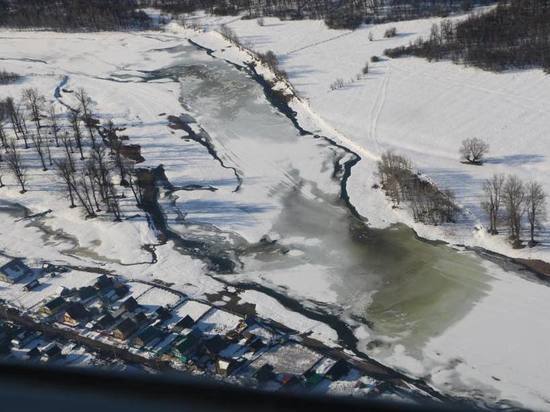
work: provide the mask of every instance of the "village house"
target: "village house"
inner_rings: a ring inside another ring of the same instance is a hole
[[[56,342],[52,342],[52,343],[43,348],[42,347],[40,360],[44,362],[52,361],[58,359],[62,356],[62,352],[61,348]]]
[[[175,332],[179,333],[185,330],[186,329],[190,329],[195,323],[195,321],[188,315],[185,316],[185,317],[180,320],[172,327],[172,331]]]
[[[9,283],[16,283],[32,273],[32,270],[24,263],[22,259],[17,258],[11,259],[0,256],[0,280]]]
[[[99,331],[104,331],[110,329],[116,322],[116,318],[111,315],[110,313],[106,313],[97,320],[94,325],[93,329]]]
[[[130,289],[129,288],[126,284],[123,283],[119,283],[115,285],[114,290],[115,296],[119,299],[120,299],[128,294]]]
[[[132,344],[134,347],[141,348],[156,340],[160,341],[162,339],[167,335],[158,328],[154,326],[149,326],[141,332],[134,338]]]
[[[271,365],[266,363],[262,366],[255,372],[254,376],[258,381],[263,383],[273,379],[277,376],[274,372],[274,367]]]
[[[57,313],[63,308],[65,307],[67,303],[64,298],[60,297],[56,297],[41,307],[39,311],[42,314],[47,316],[51,316]]]
[[[114,328],[113,332],[113,336],[117,339],[122,340],[126,340],[139,329],[138,324],[132,320],[127,318],[122,321]]]
[[[120,308],[124,308],[125,310],[129,312],[133,312],[140,306],[134,297],[130,297],[120,304]]]
[[[112,289],[114,285],[114,279],[106,275],[101,275],[101,276],[97,278],[95,283],[94,286],[97,290],[103,293],[105,293]]]
[[[94,299],[97,295],[97,289],[91,286],[86,286],[79,289],[78,290],[78,296],[79,300],[83,303],[88,302]]]
[[[167,309],[164,307],[161,306],[155,310],[154,315],[155,317],[161,321],[165,321],[171,318],[172,316],[171,312]]]
[[[63,315],[63,323],[74,327],[90,319],[90,314],[83,304],[78,302],[73,302],[68,306]]]
[[[325,377],[333,381],[336,381],[347,375],[350,371],[351,367],[350,366],[346,361],[342,360],[338,360],[327,372],[325,375]]]
[[[201,334],[197,332],[193,331],[185,336],[174,345],[172,352],[174,356],[183,362],[187,362],[191,357],[200,345],[202,341]]]

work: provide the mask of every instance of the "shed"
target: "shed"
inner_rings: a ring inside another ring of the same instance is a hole
[[[40,282],[37,280],[39,279],[35,279],[25,285],[24,288],[26,291],[30,291],[34,289],[40,285]]]
[[[0,280],[9,283],[17,283],[25,277],[32,274],[32,270],[24,263],[22,259],[18,258],[13,259],[9,260],[9,259],[0,257]]]

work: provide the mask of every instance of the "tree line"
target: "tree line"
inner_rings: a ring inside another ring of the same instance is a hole
[[[130,188],[138,207],[143,203],[143,186],[138,177],[134,168],[135,162],[126,156],[125,136],[120,135],[121,129],[117,129],[110,120],[101,125],[95,117],[93,101],[83,88],[74,93],[79,107],[70,110],[66,115],[57,112],[54,104],[47,104],[45,97],[34,88],[24,89],[18,100],[9,97],[0,102],[0,148],[0,187],[4,187],[3,176],[6,171],[19,186],[22,194],[27,193],[29,170],[32,168],[47,171],[53,169],[58,180],[62,183],[71,208],[82,207],[86,218],[93,218],[103,211],[112,215],[115,221],[120,221],[122,216],[120,202],[124,195],[117,187]]]
[[[211,14],[220,15],[236,15],[244,12],[245,18],[259,18],[265,16],[271,16],[286,19],[323,19],[329,27],[337,29],[355,29],[363,23],[375,23],[411,19],[436,15],[445,17],[451,13],[470,9],[475,5],[495,3],[495,0],[148,0],[148,5],[159,8],[167,13],[186,13],[198,10],[205,10]]]
[[[385,54],[390,57],[398,57],[406,55],[412,55],[434,60],[447,59],[493,71],[500,71],[512,68],[521,68],[540,67],[550,72],[550,2],[546,0],[506,0],[499,3],[497,7],[488,12],[471,14],[467,19],[457,22],[446,20],[432,27],[430,35],[427,39],[420,38],[407,46],[386,50]]]
[[[526,218],[528,224],[529,234],[528,246],[532,247],[537,244],[536,237],[537,232],[541,227],[541,222],[546,216],[546,194],[541,184],[535,181],[523,182],[515,175],[505,176],[501,174],[496,174],[484,182],[483,186],[484,198],[481,204],[489,219],[489,233],[495,235],[499,233],[498,229],[502,224],[506,224],[509,231],[509,238],[515,248],[523,246],[521,241],[523,223]]]
[[[60,31],[78,31],[82,30],[97,31],[134,29],[139,28],[150,28],[151,19],[143,12],[139,10],[139,3],[135,0],[43,0],[0,0],[0,26],[19,29],[42,28]]]

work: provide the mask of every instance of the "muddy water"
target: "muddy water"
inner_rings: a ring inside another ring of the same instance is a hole
[[[235,198],[242,200],[240,208],[228,208],[233,214],[229,220],[242,220],[248,227],[258,221],[258,227],[278,241],[272,244],[253,244],[238,253],[245,264],[238,278],[282,291],[311,307],[338,314],[342,319],[351,323],[369,325],[371,335],[364,343],[378,344],[383,341],[404,344],[410,354],[419,353],[427,339],[442,333],[455,322],[461,319],[490,289],[490,280],[483,267],[481,259],[470,253],[462,253],[445,246],[426,243],[418,240],[409,228],[398,226],[385,230],[372,230],[354,216],[339,197],[342,165],[350,155],[321,139],[299,133],[289,120],[272,106],[265,97],[262,89],[247,73],[219,60],[193,62],[196,51],[188,48],[178,49],[180,63],[150,74],[148,80],[168,78],[181,80],[181,105],[192,114],[208,134],[211,144],[224,161],[239,170],[243,180],[242,189],[237,194],[222,190],[217,191],[207,203],[181,198],[180,208],[192,215],[186,223],[204,224],[203,228],[223,226],[224,219],[192,221],[193,208],[219,207],[219,203],[235,204]],[[276,275],[269,277],[268,284],[260,274],[280,273],[286,270],[296,274],[298,279],[279,281]],[[320,274],[327,289],[312,297],[308,291]]]

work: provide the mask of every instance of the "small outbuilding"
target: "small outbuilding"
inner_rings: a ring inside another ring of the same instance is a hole
[[[0,257],[0,280],[10,284],[16,283],[32,273],[32,270],[24,263],[22,259],[18,258],[12,259]]]

